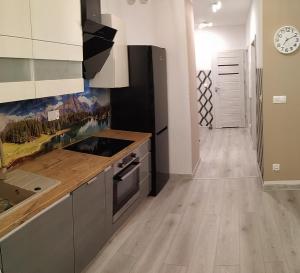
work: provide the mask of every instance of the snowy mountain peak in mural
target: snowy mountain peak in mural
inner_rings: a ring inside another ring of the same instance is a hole
[[[93,89],[88,87],[88,83],[85,81],[85,89],[83,93],[47,98],[0,104],[0,130],[1,138],[4,144],[5,162],[7,167],[11,167],[24,160],[45,152],[62,147],[110,126],[110,102],[109,91],[104,89]],[[60,115],[60,119],[55,121],[47,121],[48,112],[54,110],[59,110]]]

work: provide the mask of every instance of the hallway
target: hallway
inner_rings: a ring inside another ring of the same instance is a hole
[[[246,129],[223,129],[204,132],[201,142],[201,155],[202,161],[196,174],[195,179],[173,178],[157,198],[148,198],[114,237],[88,268],[87,273],[300,273],[300,193],[296,191],[263,192],[258,174],[254,151],[251,147],[250,138]]]

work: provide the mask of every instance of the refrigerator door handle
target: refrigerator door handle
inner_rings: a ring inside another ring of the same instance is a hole
[[[165,127],[155,134],[157,135],[157,136],[161,134],[165,131],[168,130],[168,126]]]

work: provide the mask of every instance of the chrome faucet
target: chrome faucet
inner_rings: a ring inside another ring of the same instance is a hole
[[[6,180],[7,176],[7,169],[5,165],[4,154],[4,152],[2,140],[0,137],[0,160],[1,164],[0,173],[0,180]]]

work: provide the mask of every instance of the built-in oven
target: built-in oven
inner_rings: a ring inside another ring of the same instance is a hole
[[[140,178],[140,166],[139,159],[135,153],[133,153],[117,162],[114,166],[113,191],[113,222],[116,222],[128,208],[132,205],[138,200],[140,192],[140,188],[139,184]]]

